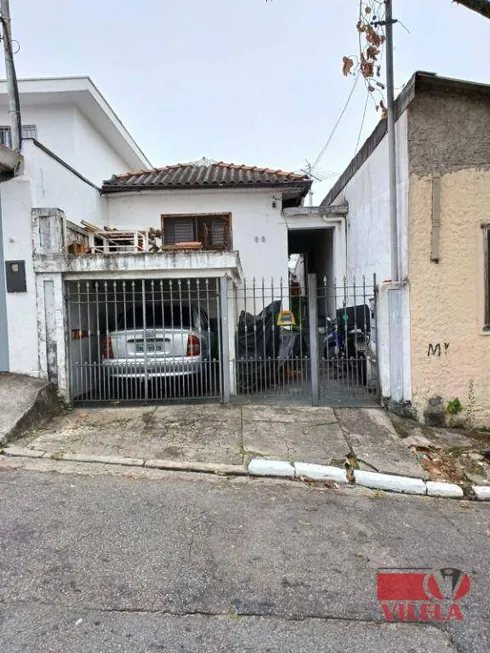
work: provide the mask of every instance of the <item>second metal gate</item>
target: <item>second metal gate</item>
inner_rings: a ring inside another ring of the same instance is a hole
[[[364,278],[358,282],[345,279],[339,284],[324,278],[318,284],[316,275],[309,275],[308,282],[303,288],[298,284],[251,281],[233,289],[232,302],[236,309],[236,322],[235,355],[232,362],[235,374],[237,398],[247,401],[316,404],[336,406],[375,405],[378,383],[376,351],[376,279],[368,284]]]

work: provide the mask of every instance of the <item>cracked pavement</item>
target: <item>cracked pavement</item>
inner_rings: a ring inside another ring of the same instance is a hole
[[[54,469],[45,461],[29,461],[30,468],[11,468],[9,460],[0,475],[0,542],[3,562],[0,568],[0,649],[2,653],[33,652],[93,653],[171,651],[222,653],[262,651],[272,653],[342,651],[357,653],[438,653],[442,652],[485,653],[490,649],[488,607],[490,527],[489,507],[485,504],[379,494],[355,488],[336,490],[281,481],[158,472],[105,471],[81,465],[67,465],[64,473],[39,473],[34,468]],[[472,590],[461,603],[465,621],[446,624],[386,624],[376,600],[376,571],[383,567],[425,567],[437,569],[450,566],[471,572]]]
[[[41,429],[28,434],[15,443],[33,449],[55,453],[68,453],[216,464],[245,465],[254,457],[312,463],[342,465],[347,454],[353,451],[365,469],[425,478],[426,473],[412,453],[402,443],[385,411],[381,409],[333,409],[324,407],[253,405],[229,405],[207,404],[193,407],[182,405],[152,407],[111,407],[84,409],[78,408],[55,418]]]

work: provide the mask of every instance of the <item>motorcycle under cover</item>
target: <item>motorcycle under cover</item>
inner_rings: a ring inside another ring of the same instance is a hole
[[[280,335],[281,329],[275,325],[281,309],[281,300],[273,302],[263,309],[259,315],[255,316],[249,313],[242,311],[239,317],[236,336],[236,353],[238,359],[245,359],[252,360],[260,358],[277,358],[280,350]]]
[[[368,306],[364,304],[360,305],[339,309],[338,308],[336,317],[339,328],[344,328],[351,329],[355,327],[362,330],[366,333],[370,333],[370,310]]]

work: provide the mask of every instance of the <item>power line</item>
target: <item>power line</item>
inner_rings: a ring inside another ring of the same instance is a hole
[[[366,97],[362,118],[361,123],[357,140],[354,155],[357,154],[361,138],[365,120],[367,109],[367,107],[370,95],[369,91],[366,90]]]
[[[344,115],[349,105],[351,99],[353,95],[359,79],[362,73],[358,72],[346,102],[330,134],[326,143],[310,168],[315,169],[325,153]]]

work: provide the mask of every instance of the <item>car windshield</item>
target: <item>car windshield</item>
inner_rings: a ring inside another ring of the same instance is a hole
[[[164,327],[169,329],[176,328],[188,328],[192,326],[191,319],[191,311],[188,306],[172,305],[156,305],[150,304],[145,307],[141,306],[135,306],[119,317],[118,324],[118,329],[131,329],[160,328]]]

